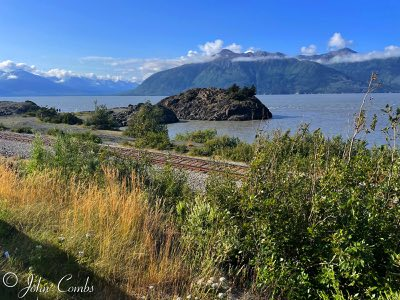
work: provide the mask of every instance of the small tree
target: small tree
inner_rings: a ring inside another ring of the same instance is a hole
[[[136,138],[135,146],[142,147],[149,147],[153,148],[162,149],[168,148],[170,144],[168,134],[168,130],[166,125],[162,123],[162,119],[163,113],[161,109],[157,106],[153,106],[150,102],[146,102],[145,104],[140,107],[138,111],[134,114],[128,122],[128,127],[124,134],[128,136]]]
[[[95,101],[95,110],[90,117],[86,120],[86,125],[91,126],[96,129],[103,130],[114,129],[118,126],[116,121],[112,114],[112,112],[108,110],[106,106],[104,105],[97,105],[97,101]]]
[[[244,100],[247,98],[252,97],[256,95],[256,89],[255,85],[253,85],[250,87],[244,86],[246,87],[240,88],[238,85],[234,84],[232,86],[227,89],[228,96],[229,95],[234,99],[239,101]]]

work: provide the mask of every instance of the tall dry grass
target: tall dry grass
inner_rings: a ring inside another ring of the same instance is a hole
[[[129,295],[141,295],[151,285],[161,293],[175,294],[183,289],[188,275],[182,260],[177,240],[177,234],[167,215],[156,207],[149,207],[145,195],[134,180],[129,183],[117,180],[118,174],[112,170],[105,170],[105,181],[100,186],[97,182],[81,183],[75,178],[64,180],[57,172],[51,171],[22,176],[3,163],[0,163],[0,206],[10,214],[9,221],[22,232],[37,239],[56,244],[79,260],[96,273],[116,284]]]

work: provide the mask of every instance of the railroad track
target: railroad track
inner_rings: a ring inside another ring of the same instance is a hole
[[[137,159],[146,158],[153,164],[162,166],[167,164],[176,168],[204,173],[214,173],[229,174],[238,177],[244,177],[250,168],[246,165],[214,160],[193,157],[149,150],[145,150],[109,145],[101,145],[105,148],[127,157],[133,157]],[[32,143],[34,139],[34,136],[26,134],[21,134],[2,131],[0,133],[0,144],[2,139],[3,140],[15,141],[25,143]],[[52,140],[46,137],[42,139],[46,145],[52,145]]]

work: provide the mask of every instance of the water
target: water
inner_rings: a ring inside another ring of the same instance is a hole
[[[320,128],[327,136],[341,135],[346,138],[353,133],[352,127],[354,115],[358,111],[363,95],[359,94],[318,94],[314,95],[259,95],[258,97],[271,111],[274,119],[263,121],[243,121],[239,122],[227,121],[187,121],[168,125],[169,132],[171,137],[183,132],[209,128],[215,128],[219,134],[226,134],[237,137],[250,143],[254,140],[257,129],[262,129],[267,132],[277,129],[288,130],[286,129],[296,130],[301,123],[309,123],[312,130]],[[72,112],[94,110],[94,102],[96,98],[99,104],[104,104],[111,108],[125,106],[129,104],[135,104],[148,100],[155,104],[164,97],[161,96],[56,96],[52,97],[18,97],[0,98],[0,100],[24,101],[29,99],[42,106],[56,107],[64,111]],[[367,140],[372,144],[385,144],[385,136],[379,131],[386,123],[386,119],[381,111],[386,104],[400,106],[400,94],[374,94],[372,100],[368,99],[366,107],[369,117],[377,113],[379,121],[376,132],[368,135]]]

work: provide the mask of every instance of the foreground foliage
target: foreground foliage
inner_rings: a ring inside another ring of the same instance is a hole
[[[52,151],[48,150],[37,140],[32,158],[26,166],[18,167],[16,172],[2,166],[0,172],[2,184],[0,188],[1,220],[35,240],[51,244],[75,258],[78,265],[112,280],[103,283],[99,278],[100,285],[117,287],[128,295],[142,295],[149,285],[155,286],[159,299],[190,295],[203,299],[228,298],[232,291],[240,295],[244,290],[261,299],[398,299],[400,295],[400,158],[397,143],[400,111],[389,108],[385,109],[389,116],[389,122],[383,133],[387,136],[387,145],[369,148],[365,142],[358,140],[346,141],[339,137],[328,139],[319,131],[310,132],[307,126],[303,126],[295,133],[277,131],[269,136],[259,137],[253,149],[250,173],[238,184],[237,179],[221,176],[210,176],[203,191],[194,191],[189,188],[186,175],[171,168],[157,169],[151,168],[144,162],[135,162],[111,155],[93,142],[68,135],[60,135]],[[220,144],[237,146],[237,140],[214,136],[204,143],[217,154]],[[29,264],[12,266],[22,268],[30,264],[41,273],[45,264],[42,258],[23,257]],[[228,278],[232,290],[214,282],[220,276]],[[11,247],[17,243],[9,236],[2,244]],[[59,235],[71,237],[59,245],[55,241]],[[89,243],[83,236],[87,233],[94,241]]]

